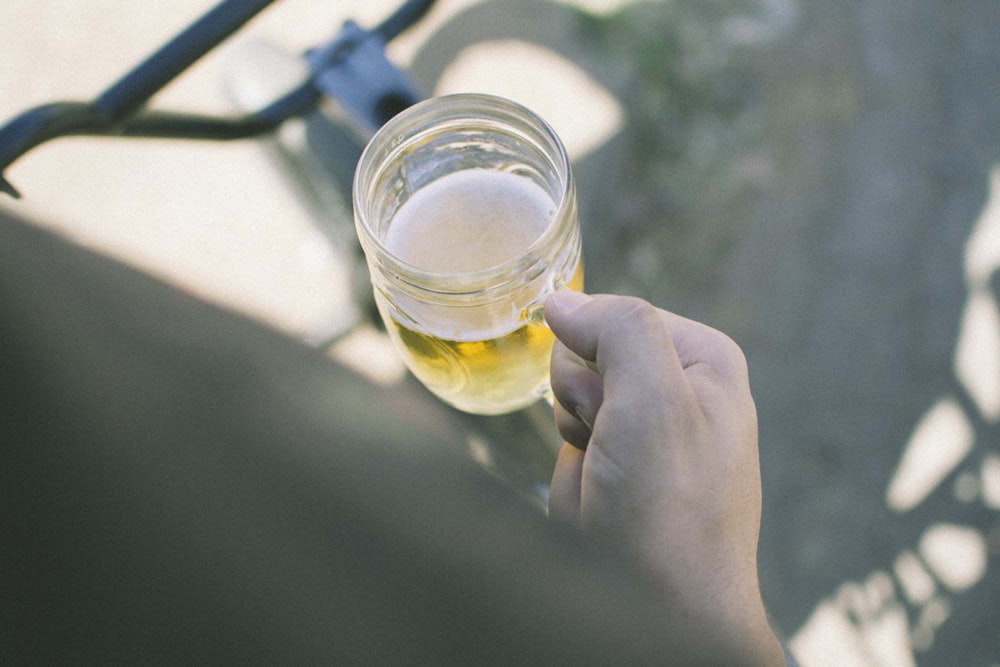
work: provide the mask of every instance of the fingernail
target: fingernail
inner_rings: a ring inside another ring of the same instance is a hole
[[[568,289],[561,289],[553,294],[546,303],[546,307],[555,309],[565,313],[569,313],[593,298],[581,292]]]

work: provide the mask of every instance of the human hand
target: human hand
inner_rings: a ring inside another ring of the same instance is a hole
[[[552,356],[551,373],[557,427],[565,440],[553,476],[549,502],[550,516],[578,524],[586,534],[617,545],[633,558],[662,595],[671,626],[696,654],[703,655],[707,664],[785,664],[780,647],[768,625],[759,590],[756,557],[761,505],[756,412],[750,391],[745,358],[736,344],[722,333],[630,297],[590,296],[565,290],[551,297],[545,305],[545,317],[558,339]]]

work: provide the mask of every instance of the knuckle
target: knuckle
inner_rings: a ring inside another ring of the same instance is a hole
[[[730,337],[724,334],[719,334],[722,338],[720,345],[721,349],[721,355],[726,368],[730,374],[735,375],[741,378],[748,376],[748,366],[746,357],[741,347]]]
[[[659,314],[659,309],[647,301],[636,297],[621,297],[617,309],[615,321],[626,326],[662,326],[662,321]]]
[[[711,368],[711,375],[726,384],[735,383],[741,385],[746,383],[749,375],[748,364],[743,350],[731,337],[717,330],[706,327],[706,331],[704,335],[702,357],[705,362],[701,365],[703,372]]]

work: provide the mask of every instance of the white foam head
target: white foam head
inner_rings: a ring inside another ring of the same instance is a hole
[[[517,258],[542,234],[554,216],[557,206],[544,190],[530,179],[506,172],[484,169],[469,169],[448,174],[417,191],[406,201],[393,218],[384,245],[396,257],[420,269],[446,274],[469,273],[491,268]]]

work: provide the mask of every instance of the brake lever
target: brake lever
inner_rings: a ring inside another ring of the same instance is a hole
[[[309,51],[305,56],[312,73],[312,80],[317,89],[337,103],[354,125],[354,130],[366,140],[392,116],[422,99],[423,95],[407,74],[390,62],[385,55],[386,42],[378,29],[366,31],[352,21],[346,21],[336,39],[320,48]]]

